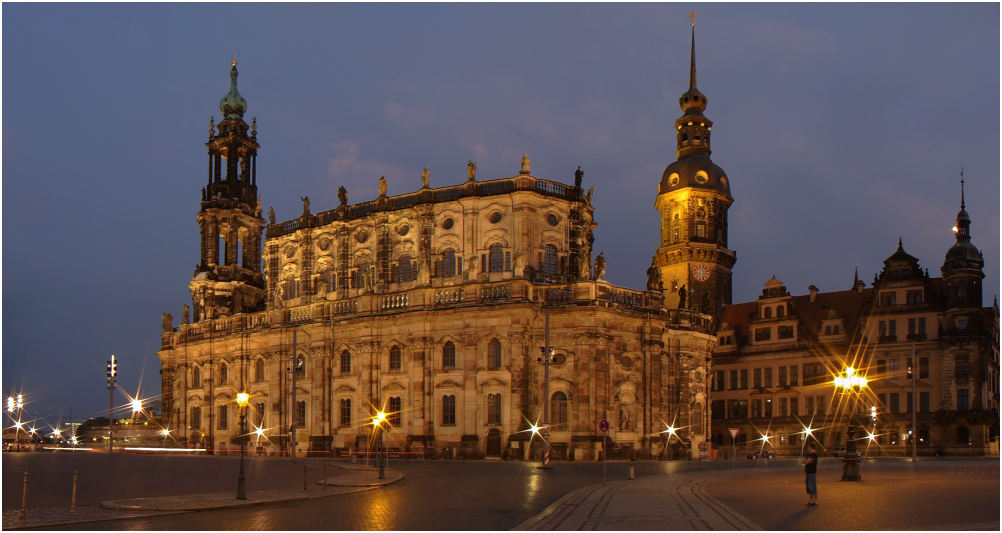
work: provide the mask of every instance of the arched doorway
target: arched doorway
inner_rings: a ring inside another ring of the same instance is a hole
[[[495,429],[491,429],[488,433],[487,438],[487,448],[486,455],[489,457],[500,457],[501,453],[501,435],[499,430]]]

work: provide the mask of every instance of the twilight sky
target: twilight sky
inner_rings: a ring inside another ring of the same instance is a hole
[[[419,189],[421,167],[430,165],[432,187],[462,183],[469,158],[477,162],[480,181],[516,175],[523,152],[531,156],[533,176],[571,183],[578,164],[585,172],[584,187],[595,186],[596,252],[606,253],[609,282],[642,290],[659,234],[654,198],[664,168],[675,159],[673,121],[682,114],[676,101],[688,85],[690,26],[685,14],[695,9],[698,87],[710,100],[705,115],[714,121],[712,158],[732,180],[729,244],[739,257],[733,273],[734,303],[753,300],[773,274],[799,295],[812,283],[825,292],[850,289],[855,262],[867,287],[902,237],[904,248],[938,277],[960,201],[959,173],[963,166],[973,243],[985,253],[984,306],[999,292],[1000,104],[1000,4],[3,4],[3,245],[2,384],[4,392],[24,390],[30,414],[74,416],[106,415],[105,362],[113,352],[120,361],[120,382],[130,394],[158,395],[160,313],[170,310],[178,323],[200,247],[196,214],[205,177],[207,125],[228,90],[231,51],[238,52],[239,88],[259,126],[258,186],[265,205],[285,221],[301,214],[300,196],[310,195],[313,213],[337,207],[336,188],[345,185],[351,204],[375,198],[379,175],[386,175],[390,196]]]

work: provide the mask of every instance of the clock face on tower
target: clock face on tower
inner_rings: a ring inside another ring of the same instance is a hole
[[[692,269],[692,274],[694,278],[698,281],[702,282],[708,280],[710,276],[710,270],[704,265],[695,265]]]

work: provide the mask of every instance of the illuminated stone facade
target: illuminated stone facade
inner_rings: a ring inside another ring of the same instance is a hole
[[[556,458],[595,459],[603,445],[599,421],[609,421],[609,454],[623,456],[664,453],[667,427],[680,428],[672,441],[678,453],[695,452],[709,433],[708,390],[709,355],[715,342],[712,316],[664,307],[661,291],[619,288],[604,281],[605,257],[593,255],[591,192],[580,189],[580,168],[573,186],[533,176],[528,156],[522,158],[515,175],[482,181],[471,161],[460,184],[435,188],[426,169],[418,191],[389,196],[383,179],[377,199],[349,205],[344,189],[339,207],[313,214],[305,197],[302,216],[265,225],[256,196],[256,131],[241,119],[247,103],[237,94],[235,64],[231,92],[219,106],[227,117],[209,137],[209,180],[198,217],[202,238],[201,261],[190,284],[193,314],[185,310],[180,327],[166,319],[161,351],[165,420],[180,440],[217,450],[234,450],[241,434],[236,394],[245,390],[251,395],[246,432],[262,427],[263,436],[251,436],[252,451],[273,452],[295,446],[299,453],[371,449],[372,417],[379,409],[388,412],[391,430],[384,435],[386,446],[417,454],[528,458],[529,426],[549,421],[548,438]],[[545,368],[540,354],[547,342],[547,322],[552,364]]]

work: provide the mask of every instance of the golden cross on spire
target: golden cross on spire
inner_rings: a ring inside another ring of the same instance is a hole
[[[694,11],[684,17],[689,18],[691,19],[691,26],[695,27],[695,19],[698,14],[697,15]]]

